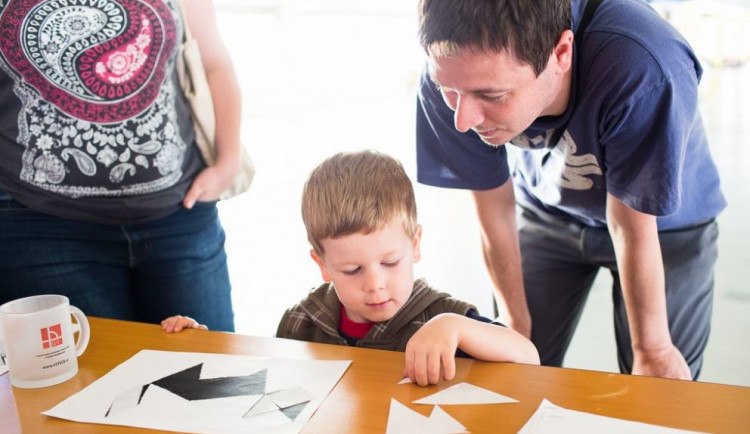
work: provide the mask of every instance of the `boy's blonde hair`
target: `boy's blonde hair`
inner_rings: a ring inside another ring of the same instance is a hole
[[[333,238],[362,232],[366,234],[381,229],[394,218],[400,218],[406,234],[413,238],[417,233],[417,216],[415,198],[412,184],[400,163],[390,156],[374,151],[339,153],[327,159],[313,170],[304,187],[302,198],[302,216],[307,232],[308,239],[318,255],[324,255],[324,250],[320,242],[327,238]]]

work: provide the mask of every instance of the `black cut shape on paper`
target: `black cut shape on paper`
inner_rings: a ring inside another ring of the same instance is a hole
[[[279,410],[293,422],[296,418],[302,411],[309,402],[309,401],[285,408]]]
[[[199,379],[203,364],[201,363],[195,366],[165,377],[151,383],[190,401],[228,397],[265,394],[267,368],[247,376],[231,377],[224,377],[208,379]]]
[[[141,387],[141,390],[137,400],[137,402],[128,404],[127,403],[121,406],[118,406],[118,413],[123,411],[134,407],[140,404],[144,395],[150,384],[146,384]],[[118,397],[123,395],[118,395],[110,406],[105,415],[105,417],[109,417],[114,407]]]
[[[141,404],[140,403],[149,386],[149,384],[142,386],[141,392],[139,396],[137,404]]]

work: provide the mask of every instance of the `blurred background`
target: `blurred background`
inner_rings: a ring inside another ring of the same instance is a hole
[[[299,207],[302,186],[313,166],[339,150],[377,149],[401,160],[412,179],[416,179],[414,124],[417,79],[425,58],[417,42],[416,0],[214,0],[224,41],[232,54],[243,91],[243,141],[256,162],[257,176],[249,193],[218,205],[226,231],[237,333],[272,336],[283,312],[321,282],[317,267],[311,259]],[[716,271],[714,320],[701,381],[750,386],[750,287],[750,254],[746,246],[750,238],[750,188],[750,105],[750,1],[692,0],[652,2],[653,6],[686,36],[701,58],[705,69],[700,95],[703,114],[729,206],[720,217],[720,256]],[[476,305],[484,315],[492,316],[492,287],[482,261],[478,226],[469,192],[415,185],[420,221],[424,225],[423,258],[415,272],[436,287]],[[599,273],[564,365],[569,367],[617,372],[609,273]]]

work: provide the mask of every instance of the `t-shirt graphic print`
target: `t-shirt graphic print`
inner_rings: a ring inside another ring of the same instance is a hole
[[[102,197],[140,195],[169,188],[181,179],[186,144],[181,136],[175,108],[175,92],[179,92],[172,77],[175,46],[181,35],[174,11],[175,4],[159,0],[12,0],[0,3],[0,68],[14,81],[13,90],[21,105],[17,118],[17,143],[24,147],[20,163],[20,181],[57,194],[73,198],[92,196]]]

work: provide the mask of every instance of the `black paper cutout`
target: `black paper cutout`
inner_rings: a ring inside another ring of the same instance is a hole
[[[188,400],[198,400],[250,395],[264,394],[265,390],[267,369],[246,376],[234,377],[223,377],[207,379],[200,379],[200,374],[203,363],[160,379],[151,383]]]

